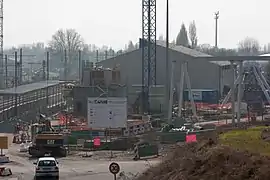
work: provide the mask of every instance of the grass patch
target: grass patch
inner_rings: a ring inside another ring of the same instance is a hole
[[[266,128],[265,126],[257,126],[259,127],[255,127],[249,128],[245,130],[232,130],[222,134],[219,137],[221,144],[225,145],[241,150],[247,150],[254,153],[257,153],[270,156],[270,143],[265,141],[261,139],[261,134],[262,130]]]

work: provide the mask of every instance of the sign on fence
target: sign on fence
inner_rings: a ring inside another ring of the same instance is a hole
[[[195,142],[197,141],[196,134],[188,134],[190,135],[186,135],[186,143]]]
[[[92,128],[119,128],[126,127],[127,117],[127,98],[125,97],[109,97],[107,98],[88,98],[88,126]]]
[[[99,147],[101,144],[100,138],[98,137],[97,136],[94,140],[94,145],[95,147]]]

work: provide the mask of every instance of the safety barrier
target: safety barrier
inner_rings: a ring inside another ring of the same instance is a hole
[[[135,160],[135,161],[140,159],[143,158],[152,156],[156,156],[157,157],[159,153],[158,152],[159,150],[157,145],[155,144],[144,143],[142,144],[137,144],[134,148],[134,156],[133,160]]]
[[[9,157],[8,157],[4,155],[3,155],[1,156],[0,157],[0,164],[3,163],[9,163],[10,162]]]
[[[0,167],[0,176],[8,176],[12,175],[12,172],[10,168],[2,167]]]

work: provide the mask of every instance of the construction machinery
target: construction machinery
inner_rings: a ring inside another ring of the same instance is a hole
[[[67,155],[67,150],[64,146],[64,135],[58,132],[54,131],[54,130],[51,126],[50,120],[48,120],[44,117],[40,116],[40,120],[39,123],[33,124],[31,127],[32,141],[32,145],[28,150],[30,155],[35,157],[39,157],[44,156],[49,153],[51,156],[64,157]]]

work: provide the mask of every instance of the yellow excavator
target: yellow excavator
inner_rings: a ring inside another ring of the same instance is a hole
[[[66,157],[67,155],[67,150],[64,146],[64,135],[60,133],[55,131],[51,126],[50,120],[46,119],[45,115],[40,115],[40,118],[39,123],[33,124],[31,127],[32,142],[32,146],[29,147],[29,154],[34,157],[41,157],[46,155],[47,154],[58,157]]]

